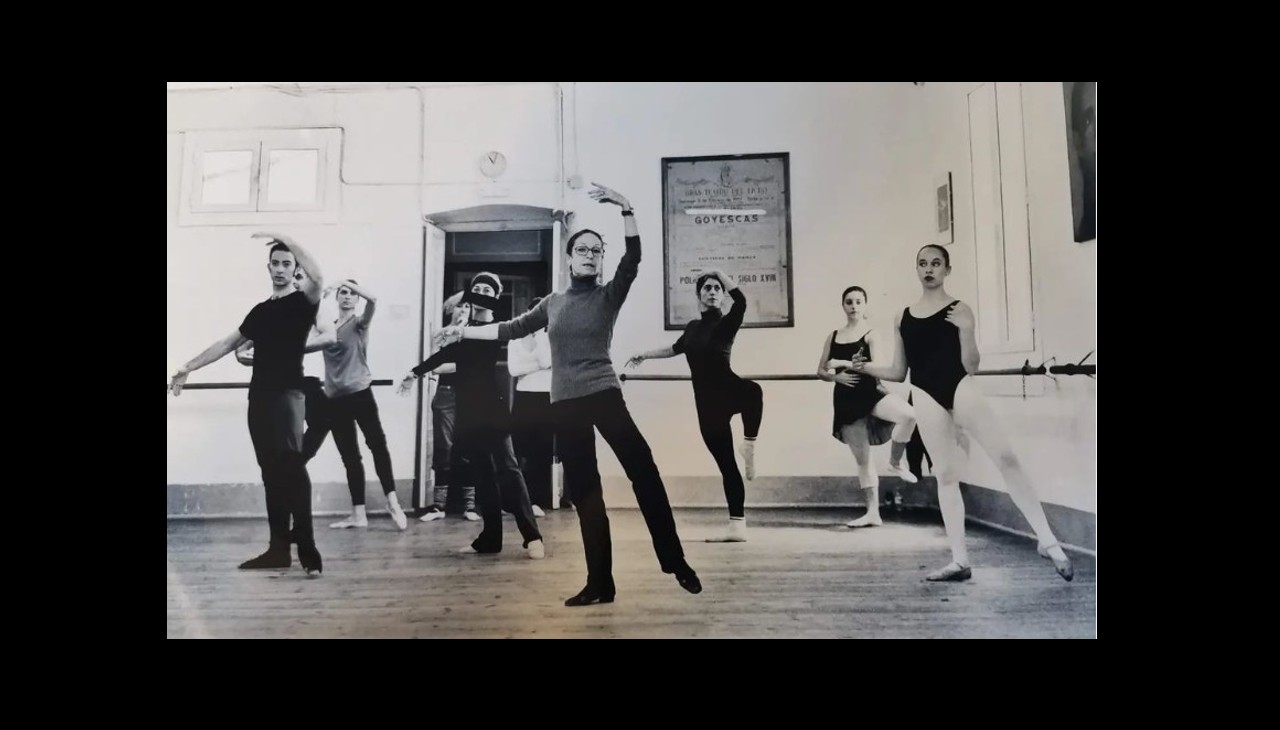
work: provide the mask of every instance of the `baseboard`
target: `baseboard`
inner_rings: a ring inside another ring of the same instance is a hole
[[[747,484],[747,508],[853,508],[863,505],[863,496],[856,479],[845,476],[817,476],[809,477],[761,477]],[[261,483],[223,484],[168,485],[168,519],[265,517],[265,502]],[[967,518],[977,523],[1029,538],[1031,529],[1006,492],[962,483]],[[1056,504],[1045,504],[1045,514],[1063,546],[1097,556],[1096,514]],[[671,505],[680,508],[724,508],[723,488],[719,476],[663,477]],[[930,476],[910,485],[895,477],[881,477],[881,492],[896,491],[906,507],[938,509],[935,480]],[[345,482],[313,483],[312,514],[323,516],[348,514],[352,506]],[[602,480],[606,505],[618,509],[636,508],[636,501],[626,477],[607,477]],[[366,500],[370,515],[385,511],[379,483],[373,481],[366,486]],[[412,480],[396,480],[400,503],[409,510]]]

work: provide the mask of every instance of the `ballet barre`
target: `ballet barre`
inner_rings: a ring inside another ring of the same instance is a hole
[[[1027,359],[1021,368],[982,370],[972,374],[978,376],[1008,376],[1015,375],[1025,377],[1035,375],[1085,375],[1091,378],[1096,378],[1097,365],[1083,364],[1095,351],[1091,351],[1078,362],[1059,365],[1049,365],[1057,359],[1053,357],[1036,366],[1031,366]],[[742,379],[756,381],[767,380],[820,380],[816,374],[766,374],[764,375],[740,375]],[[690,375],[646,375],[623,373],[619,375],[621,381],[635,380],[640,381],[687,381],[692,379]]]
[[[250,387],[250,383],[244,382],[214,382],[210,383],[187,383],[182,386],[182,390],[205,390],[228,389],[246,389]],[[397,381],[387,380],[373,380],[371,385],[376,386],[382,386],[395,385]]]

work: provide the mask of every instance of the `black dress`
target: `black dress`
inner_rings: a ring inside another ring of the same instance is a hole
[[[836,383],[833,392],[833,437],[843,442],[841,431],[844,426],[852,424],[866,417],[869,445],[881,445],[889,440],[894,423],[878,418],[870,413],[885,395],[878,390],[878,379],[862,373],[860,380],[852,387]],[[850,360],[857,354],[870,355],[865,336],[852,343],[839,343],[834,340],[837,333],[833,333],[829,359]]]

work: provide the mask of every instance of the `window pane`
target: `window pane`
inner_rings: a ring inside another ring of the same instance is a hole
[[[270,151],[269,160],[267,202],[272,204],[285,203],[311,204],[316,202],[319,156],[319,149],[280,149]]]
[[[201,199],[204,205],[243,205],[250,202],[251,182],[251,171],[254,152],[250,150],[220,150],[203,153]]]

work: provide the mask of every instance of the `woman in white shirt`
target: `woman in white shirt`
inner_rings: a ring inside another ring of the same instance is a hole
[[[554,442],[552,421],[550,412],[551,354],[547,331],[543,328],[531,335],[510,342],[507,353],[508,371],[517,381],[512,411],[514,424],[512,434],[516,454],[521,459],[523,472],[535,515],[541,517],[553,506],[551,475]],[[567,493],[561,500],[561,507],[570,507]],[[531,302],[530,310],[537,306],[543,297],[537,297]]]

